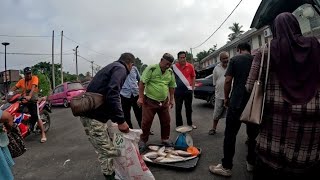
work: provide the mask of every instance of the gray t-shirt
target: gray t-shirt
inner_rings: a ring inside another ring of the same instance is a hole
[[[233,86],[230,99],[230,107],[235,108],[244,108],[249,98],[250,94],[247,92],[245,87],[248,76],[250,71],[253,58],[253,56],[249,54],[242,54],[235,56],[230,60],[225,76],[232,76],[233,78]]]

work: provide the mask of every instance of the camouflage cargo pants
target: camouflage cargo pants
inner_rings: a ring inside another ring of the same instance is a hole
[[[109,136],[107,129],[108,128],[106,123],[103,123],[96,120],[84,117],[80,117],[80,121],[81,121],[84,127],[86,135],[88,136],[89,140],[94,147],[98,153],[99,156],[98,159],[101,165],[101,167],[103,174],[107,175],[111,175],[114,171],[114,169],[113,158],[119,156],[120,151],[119,153],[118,151],[114,146],[112,141]]]

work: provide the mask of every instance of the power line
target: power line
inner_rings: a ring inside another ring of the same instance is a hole
[[[41,38],[46,37],[51,37],[53,36],[38,35],[10,35],[0,34],[0,37],[8,37],[23,38],[33,38],[37,37]],[[54,36],[57,37],[59,36]]]
[[[110,57],[115,58],[115,57],[104,54],[94,50],[89,47],[74,40],[64,35],[62,36],[64,37],[70,41],[71,41],[76,44],[81,45],[81,46],[86,48],[91,51],[101,55]]]
[[[201,46],[209,40],[222,26],[229,18],[238,7],[241,3],[243,1],[241,0],[239,2],[229,15],[227,17],[215,31],[203,42],[199,45],[195,47],[191,48],[194,49],[195,49]]]
[[[30,55],[34,56],[35,54],[35,56],[40,55],[40,56],[45,55],[53,55],[48,53],[47,54],[45,53],[27,53],[23,52],[19,53],[15,52],[13,53],[6,53],[6,54],[15,55]],[[62,55],[70,55],[74,53],[72,53],[65,53]],[[4,52],[0,52],[0,54],[5,54]],[[58,54],[53,54],[56,55],[60,55],[60,53]]]
[[[78,54],[78,57],[82,58],[84,60],[90,63],[92,63],[92,61],[88,60],[90,59],[85,58]],[[95,63],[93,63],[94,65],[98,66],[102,67],[101,66]]]
[[[25,66],[32,62],[32,63],[37,62],[43,61],[47,61],[51,59],[51,57],[44,57],[44,58],[32,60],[28,61],[27,64],[25,63],[15,65],[9,66],[9,68],[16,67],[24,65]],[[0,68],[1,70],[3,67]]]

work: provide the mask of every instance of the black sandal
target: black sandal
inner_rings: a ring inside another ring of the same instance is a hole
[[[207,134],[211,135],[215,135],[216,134],[216,130],[214,129],[209,130],[209,133]]]

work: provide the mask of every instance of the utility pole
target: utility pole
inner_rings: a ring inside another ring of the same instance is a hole
[[[4,42],[1,44],[5,46],[5,69],[4,74],[5,78],[4,81],[5,79],[4,88],[5,86],[4,91],[5,95],[8,91],[8,83],[7,74],[8,76],[7,69],[7,58],[6,60],[7,52],[6,53],[7,46],[11,43],[5,42]],[[9,78],[11,79],[11,77]],[[11,82],[11,80],[9,81]]]
[[[77,50],[79,46],[76,46],[75,50],[75,54],[76,58],[75,56],[76,62],[76,71],[77,81],[79,81],[78,70],[78,66],[77,57],[78,55],[77,54],[78,50]]]
[[[62,59],[63,47],[63,31],[61,31],[61,52],[60,56],[61,64],[61,83],[62,85],[64,81],[63,78],[63,63]]]
[[[54,59],[54,32],[53,30],[52,37],[52,84],[53,82],[52,86],[53,85],[52,89],[56,88],[55,87],[55,74]]]
[[[191,56],[191,61],[194,67],[193,55],[192,52],[192,48],[190,48]]]
[[[93,65],[94,61],[91,61],[92,74],[91,75],[93,78]]]

